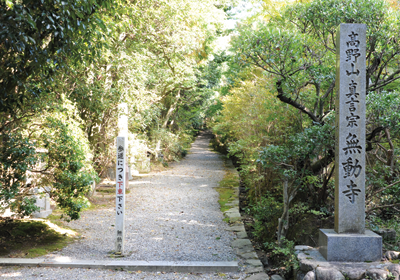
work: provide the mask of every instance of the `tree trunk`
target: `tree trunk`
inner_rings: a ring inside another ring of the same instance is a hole
[[[284,207],[283,212],[281,218],[278,219],[278,237],[277,235],[279,245],[282,245],[282,238],[285,238],[289,227],[289,206],[290,202],[288,192],[288,182],[289,181],[285,180],[283,186],[283,199]]]

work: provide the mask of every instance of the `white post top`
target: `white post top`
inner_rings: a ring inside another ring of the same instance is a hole
[[[128,136],[128,107],[127,103],[120,103],[118,106],[118,111],[119,115],[118,120],[118,135],[121,136]]]

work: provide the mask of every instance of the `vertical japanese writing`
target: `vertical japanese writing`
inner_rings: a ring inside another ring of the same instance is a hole
[[[343,191],[344,194],[350,199],[350,203],[354,204],[355,202],[355,196],[357,196],[360,191],[361,193],[361,191],[357,186],[351,179],[350,181],[350,185],[347,185],[348,190]]]
[[[126,169],[125,165],[126,161],[126,144],[125,146],[126,137],[117,137],[117,144],[116,167],[116,235],[115,244],[116,252],[122,252],[124,248],[124,225],[125,193]]]
[[[347,40],[343,51],[345,55],[346,75],[350,80],[348,80],[348,91],[345,95],[345,119],[347,123],[348,133],[344,145],[341,147],[345,155],[349,156],[345,161],[341,160],[342,171],[343,169],[342,178],[345,179],[349,179],[346,184],[347,189],[341,191],[348,199],[354,205],[356,197],[361,190],[357,186],[355,180],[360,174],[363,169],[360,163],[360,156],[363,156],[363,147],[359,140],[358,130],[360,118],[361,120],[359,109],[360,99],[360,94],[358,91],[358,84],[356,80],[360,74],[358,62],[361,55],[360,50],[360,45],[359,34],[354,31],[350,31],[347,35]]]
[[[124,173],[124,148],[122,145],[118,145],[117,150],[117,171],[116,178],[117,180],[116,185],[117,199],[120,202],[124,199],[122,195],[124,191],[123,192],[124,181],[123,183]],[[122,212],[122,203],[117,202],[117,215],[120,215]]]
[[[366,59],[366,24],[348,24],[344,23],[339,26],[336,39],[336,104],[335,109],[336,113],[335,142],[335,231],[338,233],[359,233],[363,234],[365,231],[365,143],[366,139],[365,124]]]

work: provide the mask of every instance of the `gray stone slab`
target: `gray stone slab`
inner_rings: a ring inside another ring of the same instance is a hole
[[[364,233],[365,229],[365,157],[366,133],[365,129],[366,63],[366,24],[340,24],[337,33],[336,56],[337,54],[336,73],[336,102],[335,109],[336,113],[335,172],[335,231],[338,233]]]
[[[241,257],[245,259],[258,259],[258,256],[256,252],[247,252],[249,253],[240,254]]]
[[[240,225],[236,226],[232,226],[226,229],[228,231],[238,232],[245,231],[245,229],[243,225]]]
[[[240,213],[236,212],[225,212],[225,215],[230,218],[239,218],[240,220],[241,216]]]
[[[247,232],[245,231],[241,231],[243,232],[237,232],[237,238],[240,239],[244,239],[248,237]]]
[[[61,260],[54,259],[50,260],[46,260],[41,263],[40,262],[40,266],[48,267],[52,267],[77,268],[104,268],[104,267],[107,263],[107,261],[97,260]]]
[[[283,277],[277,274],[273,275],[269,278],[272,280],[285,280]]]
[[[246,253],[253,252],[254,252],[254,249],[252,245],[248,245],[240,248],[236,248],[236,254],[238,255],[242,255]]]
[[[369,230],[365,231],[365,234],[344,234],[346,233],[338,234],[332,229],[320,229],[319,238],[319,251],[326,260],[331,261],[346,261],[355,262],[378,261],[382,258],[382,237]]]
[[[239,200],[234,200],[225,204],[227,206],[238,206],[239,204]]]
[[[252,244],[250,240],[248,239],[237,239],[233,241],[231,245],[232,245],[233,248],[241,248],[245,246],[252,246]]]
[[[225,214],[229,219],[229,221],[233,223],[234,222],[239,221],[241,220],[241,216],[240,213],[236,212],[238,213],[234,212],[225,212]]]
[[[268,275],[267,274],[262,272],[263,273],[260,273],[254,274],[247,278],[245,279],[248,280],[268,280],[270,279]]]
[[[17,258],[0,258],[0,266],[16,266],[14,265],[23,266],[36,266],[45,261],[45,259],[35,259]]]
[[[253,273],[257,273],[264,272],[264,270],[262,266],[255,267],[251,266],[250,266],[244,271],[249,274]]]
[[[260,266],[262,267],[263,265],[260,260],[256,259],[247,259],[246,261],[245,259],[245,264],[246,264],[256,267]]]
[[[138,270],[152,272],[160,271],[169,272],[191,272],[195,273],[216,272],[236,272],[239,270],[238,263],[233,261],[233,262],[186,262],[154,261],[146,262],[148,261],[115,261],[93,260],[68,260],[63,258],[59,260],[53,259],[49,260],[41,259],[5,258],[0,258],[0,266],[30,266],[53,267],[84,268],[118,269],[121,268],[133,271]]]
[[[234,207],[232,208],[228,209],[230,210],[225,211],[226,215],[228,213],[233,213],[241,215],[240,214],[238,207]]]
[[[300,270],[306,273],[310,271],[312,271],[317,267],[328,267],[330,264],[326,260],[320,253],[318,250],[314,249],[304,252],[296,253],[299,261],[299,266]]]
[[[168,272],[193,272],[197,273],[208,272],[238,272],[238,262],[180,262],[158,261],[145,262],[143,261],[140,262],[136,261],[115,261],[107,264],[103,268],[110,269],[114,269],[123,268],[127,270],[137,270],[153,272],[159,271]]]

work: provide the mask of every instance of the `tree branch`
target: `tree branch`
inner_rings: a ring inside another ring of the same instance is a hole
[[[397,181],[379,190],[373,193],[375,194],[372,195],[375,195],[389,188],[394,186],[395,185],[400,183],[400,179],[399,181]]]
[[[374,137],[386,128],[384,127],[379,127],[375,128],[370,134],[367,134],[366,142],[367,144],[366,151],[371,151],[373,149],[372,146],[372,142],[371,142]]]
[[[400,70],[397,70],[385,80],[378,84],[379,83],[375,83],[375,85],[367,89],[367,94],[372,91],[374,91],[383,87],[398,79],[400,79],[400,76],[395,77],[397,76],[396,75],[400,74]]]
[[[289,97],[284,96],[284,94],[282,88],[282,81],[278,81],[276,84],[277,86],[278,94],[277,96],[279,100],[292,106],[308,115],[314,122],[320,123],[320,119],[315,116],[308,108],[303,105],[299,103],[298,103]]]
[[[371,212],[372,211],[377,209],[391,207],[400,206],[400,203],[395,203],[397,204],[382,205],[371,208],[365,211],[367,213]]]
[[[311,169],[314,175],[319,173],[321,169],[330,164],[335,157],[334,151],[331,148],[329,151],[328,149],[328,154],[324,157],[316,162],[311,166]]]

